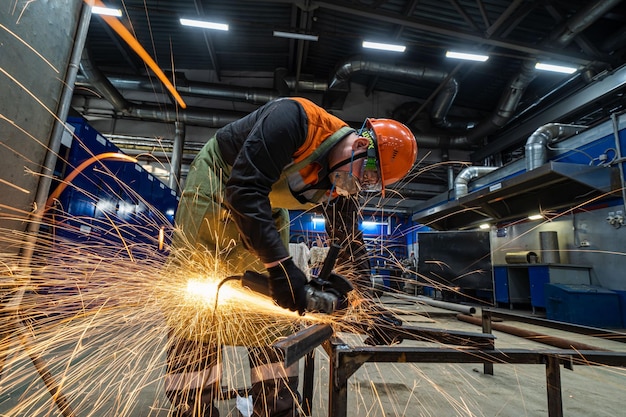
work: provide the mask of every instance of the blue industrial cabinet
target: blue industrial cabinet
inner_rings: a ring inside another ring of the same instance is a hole
[[[546,284],[544,290],[546,302],[546,315],[548,319],[595,327],[614,328],[619,328],[623,327],[619,293],[600,287],[589,285],[559,284]]]
[[[494,285],[495,299],[496,303],[504,303],[508,304],[510,301],[509,297],[508,278],[508,272],[506,266],[494,266],[493,270],[494,274]]]
[[[102,159],[87,166],[71,182],[60,195],[54,212],[53,231],[57,237],[80,242],[99,242],[113,245],[122,244],[121,239],[131,244],[143,243],[156,244],[161,228],[171,229],[178,200],[176,193],[136,163],[111,159]],[[54,171],[61,181],[84,162],[95,155],[106,153],[122,153],[119,148],[109,141],[81,118],[70,117],[67,122],[74,134],[63,142],[67,149],[65,155]]]

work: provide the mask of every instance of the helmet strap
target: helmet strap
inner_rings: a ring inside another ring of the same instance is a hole
[[[354,161],[355,160],[364,158],[368,156],[367,152],[363,152],[355,155],[353,151],[352,154],[350,158],[347,158],[341,161],[333,166],[329,168],[329,172],[333,172],[334,171],[338,168],[349,163],[353,163]]]

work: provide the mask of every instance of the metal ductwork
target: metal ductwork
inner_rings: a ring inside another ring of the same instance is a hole
[[[440,127],[449,127],[450,125],[446,118],[448,112],[459,90],[459,84],[457,80],[445,71],[437,70],[422,66],[397,65],[384,62],[378,62],[366,60],[356,57],[342,62],[337,68],[328,85],[329,90],[344,88],[354,74],[359,73],[389,77],[398,77],[414,81],[424,81],[436,83],[445,83],[437,96],[434,100],[431,116],[433,123]]]
[[[453,148],[458,148],[473,144],[482,138],[503,127],[513,115],[526,89],[536,76],[534,66],[536,62],[530,61],[523,61],[520,73],[512,79],[504,94],[499,101],[497,108],[487,120],[481,122],[473,129],[468,132],[467,136],[457,137],[450,140],[450,146]]]
[[[588,128],[585,126],[550,123],[539,128],[529,137],[525,145],[526,170],[530,171],[546,163],[548,158],[547,153],[547,146],[556,140],[577,134]]]
[[[551,36],[552,41],[551,44],[557,46],[564,46],[570,43],[578,33],[580,33],[615,6],[623,0],[600,0],[595,3],[589,5],[580,11],[570,19],[561,27]]]
[[[497,169],[497,167],[473,166],[464,168],[457,176],[454,182],[455,198],[458,199],[463,196],[468,194],[468,185],[470,181],[476,178],[480,177],[489,173]]]
[[[197,96],[211,98],[221,100],[227,100],[239,102],[245,102],[253,104],[264,104],[281,96],[276,90],[268,89],[233,86],[226,86],[218,84],[195,82],[191,82],[177,77],[176,89],[179,93],[191,96]],[[155,81],[147,77],[128,75],[114,75],[106,77],[112,86],[119,90],[127,90],[151,92],[155,92]],[[79,83],[89,84],[93,81],[85,77],[79,77]],[[84,65],[91,65],[87,63]]]
[[[196,108],[177,109],[171,106],[135,104],[125,99],[113,85],[95,65],[93,65],[88,53],[85,49],[81,59],[80,68],[89,83],[113,106],[114,110],[125,116],[137,118],[144,120],[164,122],[178,122],[207,127],[221,127],[242,117],[246,114],[242,112],[207,110]]]
[[[526,88],[535,77],[534,61],[524,61],[519,74],[511,82],[510,87],[500,101],[497,110],[487,122],[481,123],[465,137],[452,139],[450,143],[453,148],[468,143],[474,143],[481,138],[504,126],[512,117]],[[557,48],[562,48],[568,45],[576,35],[584,30],[622,0],[600,0],[593,4],[589,5],[566,22],[550,36],[550,41],[546,42],[546,46]]]

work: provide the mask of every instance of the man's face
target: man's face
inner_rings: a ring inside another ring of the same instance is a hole
[[[376,161],[375,159],[364,156],[357,159],[352,159],[346,164],[339,167],[331,173],[330,177],[335,187],[337,193],[344,196],[357,194],[360,191],[381,191],[381,179]]]

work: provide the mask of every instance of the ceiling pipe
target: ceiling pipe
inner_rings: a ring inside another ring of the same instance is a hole
[[[186,131],[184,123],[176,121],[175,124],[175,134],[173,142],[173,147],[171,155],[168,184],[171,189],[177,192],[180,192],[181,171]]]
[[[588,5],[567,21],[558,29],[553,34],[550,38],[555,45],[562,46],[569,44],[577,34],[581,32],[595,22],[599,18],[623,0],[600,0],[596,2]]]
[[[179,93],[191,96],[195,96],[255,104],[263,104],[280,97],[278,91],[271,89],[252,88],[236,86],[226,86],[218,84],[195,82],[188,81],[177,77],[176,89]],[[150,92],[155,92],[155,83],[151,78],[147,77],[128,75],[110,75],[106,77],[112,86],[119,90],[128,90]],[[84,77],[79,77],[79,83],[85,84],[89,84],[88,80]]]
[[[452,139],[450,144],[454,147],[467,142],[473,143],[507,124],[514,115],[520,100],[526,88],[535,77],[535,60],[528,60],[523,62],[520,72],[513,80],[508,90],[502,98],[496,111],[488,122],[480,124],[465,137]],[[572,41],[574,37],[592,24],[622,0],[600,0],[595,3],[589,5],[567,21],[549,37],[550,41],[546,42],[546,45],[556,49],[565,47]],[[579,76],[575,73],[574,77]]]
[[[513,77],[503,95],[500,99],[496,109],[489,118],[479,123],[475,128],[470,130],[466,136],[455,137],[450,140],[450,147],[455,148],[461,148],[475,143],[480,139],[503,127],[513,115],[526,89],[536,76],[534,65],[535,61],[523,61],[521,70],[519,74]]]
[[[81,57],[80,68],[87,80],[113,107],[115,111],[125,116],[151,121],[168,122],[178,122],[207,127],[221,127],[242,117],[247,113],[243,112],[208,110],[194,108],[179,109],[170,106],[158,105],[134,104],[124,98],[121,94],[95,65],[94,66],[86,49]]]
[[[546,163],[548,158],[547,155],[547,146],[559,139],[580,133],[588,128],[586,126],[551,123],[540,127],[528,138],[525,147],[525,154],[526,170],[530,171]]]
[[[497,167],[475,166],[471,166],[463,169],[456,177],[454,182],[455,198],[458,199],[463,196],[468,194],[468,185],[471,180],[478,178],[487,174],[499,168]]]
[[[397,65],[384,62],[378,62],[361,59],[360,57],[353,57],[339,64],[331,78],[328,84],[328,90],[344,88],[354,74],[359,73],[388,77],[398,77],[415,81],[424,81],[436,83],[445,83],[434,100],[431,112],[431,118],[434,124],[439,127],[448,127],[452,124],[446,120],[447,114],[459,90],[459,84],[456,78],[450,76],[447,72],[433,69],[423,66]]]

